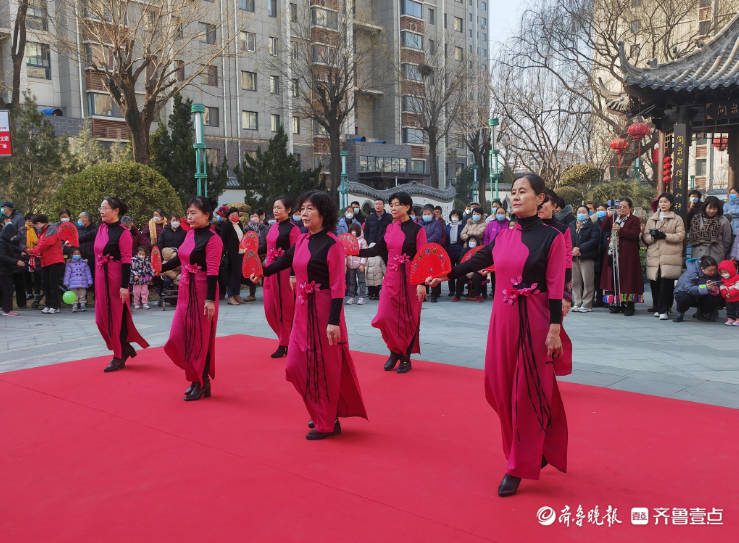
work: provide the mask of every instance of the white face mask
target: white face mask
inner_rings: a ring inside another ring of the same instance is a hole
[[[158,223],[161,222],[162,219],[159,217],[153,217],[154,222]]]
[[[348,213],[345,213],[345,217],[348,221],[349,220],[353,219],[354,215],[354,214],[350,212],[346,212]]]
[[[70,220],[69,218],[65,217],[66,218],[62,218],[61,217],[60,222],[65,223],[65,222],[69,222]]]
[[[179,228],[180,224],[180,222],[178,221],[172,221],[171,224],[172,227],[175,228]]]
[[[457,224],[459,221],[460,220],[456,217],[452,217],[454,218],[451,218],[451,223],[453,224]]]
[[[473,248],[477,246],[477,242],[475,241],[470,241],[468,245],[471,248]]]
[[[724,279],[729,279],[730,277],[730,275],[728,274],[721,274],[721,277]]]

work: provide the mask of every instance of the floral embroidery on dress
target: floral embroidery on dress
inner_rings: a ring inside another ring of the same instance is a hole
[[[398,271],[401,265],[408,263],[411,259],[404,253],[402,254],[393,256],[392,261],[388,264],[387,269],[394,271]]]
[[[298,299],[299,303],[305,303],[306,299],[306,295],[313,294],[321,286],[314,281],[310,282],[303,282],[298,285],[299,292]]]
[[[520,277],[511,279],[512,288],[503,289],[502,293],[504,297],[504,302],[512,305],[520,296],[527,297],[537,292],[538,283],[536,282],[527,287],[522,282],[522,278]]]

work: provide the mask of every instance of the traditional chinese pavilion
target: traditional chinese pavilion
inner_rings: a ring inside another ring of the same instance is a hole
[[[621,46],[621,63],[631,101],[630,113],[650,118],[660,133],[660,154],[667,148],[672,150],[672,182],[665,184],[664,189],[672,191],[676,199],[675,210],[682,211],[687,208],[689,147],[694,133],[703,133],[719,140],[719,145],[728,149],[729,161],[728,187],[739,187],[739,13],[720,32],[694,52],[672,62],[660,64],[653,61],[648,67],[638,68],[629,64]],[[658,179],[663,180],[664,157],[660,155]],[[728,140],[721,138],[722,134],[728,134]]]

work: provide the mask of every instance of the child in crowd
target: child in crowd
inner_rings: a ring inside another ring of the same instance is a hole
[[[355,298],[358,305],[364,305],[366,294],[365,269],[367,259],[356,256],[346,256],[346,291],[348,298],[345,304],[350,305],[355,303]],[[360,251],[368,247],[367,243],[363,236],[361,225],[356,222],[349,224],[349,232],[357,238]]]
[[[720,291],[727,303],[727,320],[725,324],[731,326],[739,326],[739,275],[733,262],[729,260],[725,260],[719,264],[718,270],[722,280]]]
[[[150,309],[148,302],[148,286],[154,276],[150,260],[145,247],[141,246],[137,250],[137,255],[132,258],[131,267],[130,284],[132,285],[135,309]]]
[[[368,289],[368,296],[370,300],[379,300],[380,289],[384,278],[386,267],[385,262],[381,256],[375,256],[367,259],[365,276]]]
[[[458,278],[455,289],[455,295],[452,299],[453,302],[458,302],[464,293],[465,284],[469,282],[469,292],[466,299],[479,302],[483,302],[483,291],[484,283],[487,274],[480,271],[469,273]],[[475,236],[469,236],[467,243],[467,248],[464,254],[473,250],[480,245],[480,239]]]
[[[87,260],[82,259],[81,252],[78,247],[73,247],[69,258],[66,263],[63,282],[64,286],[74,292],[76,299],[71,312],[86,311],[87,295],[87,289],[93,286],[93,280],[90,268]]]

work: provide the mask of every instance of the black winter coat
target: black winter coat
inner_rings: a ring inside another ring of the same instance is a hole
[[[366,217],[363,228],[364,237],[368,244],[375,243],[379,243],[384,237],[387,226],[392,222],[392,218],[390,214],[384,211],[383,215],[378,217],[377,213],[373,212]]]
[[[158,245],[160,249],[171,247],[172,248],[179,248],[184,241],[187,233],[181,226],[175,230],[169,225],[166,225],[158,239]]]
[[[577,223],[569,225],[573,248],[578,246],[581,254],[579,258],[582,260],[598,260],[600,253],[600,247],[602,235],[601,231],[597,225],[589,220],[586,220],[581,227],[579,233],[577,231]]]
[[[84,259],[91,263],[94,263],[94,244],[98,229],[97,225],[91,223],[86,227],[77,226],[79,241],[79,248],[83,259]]]

